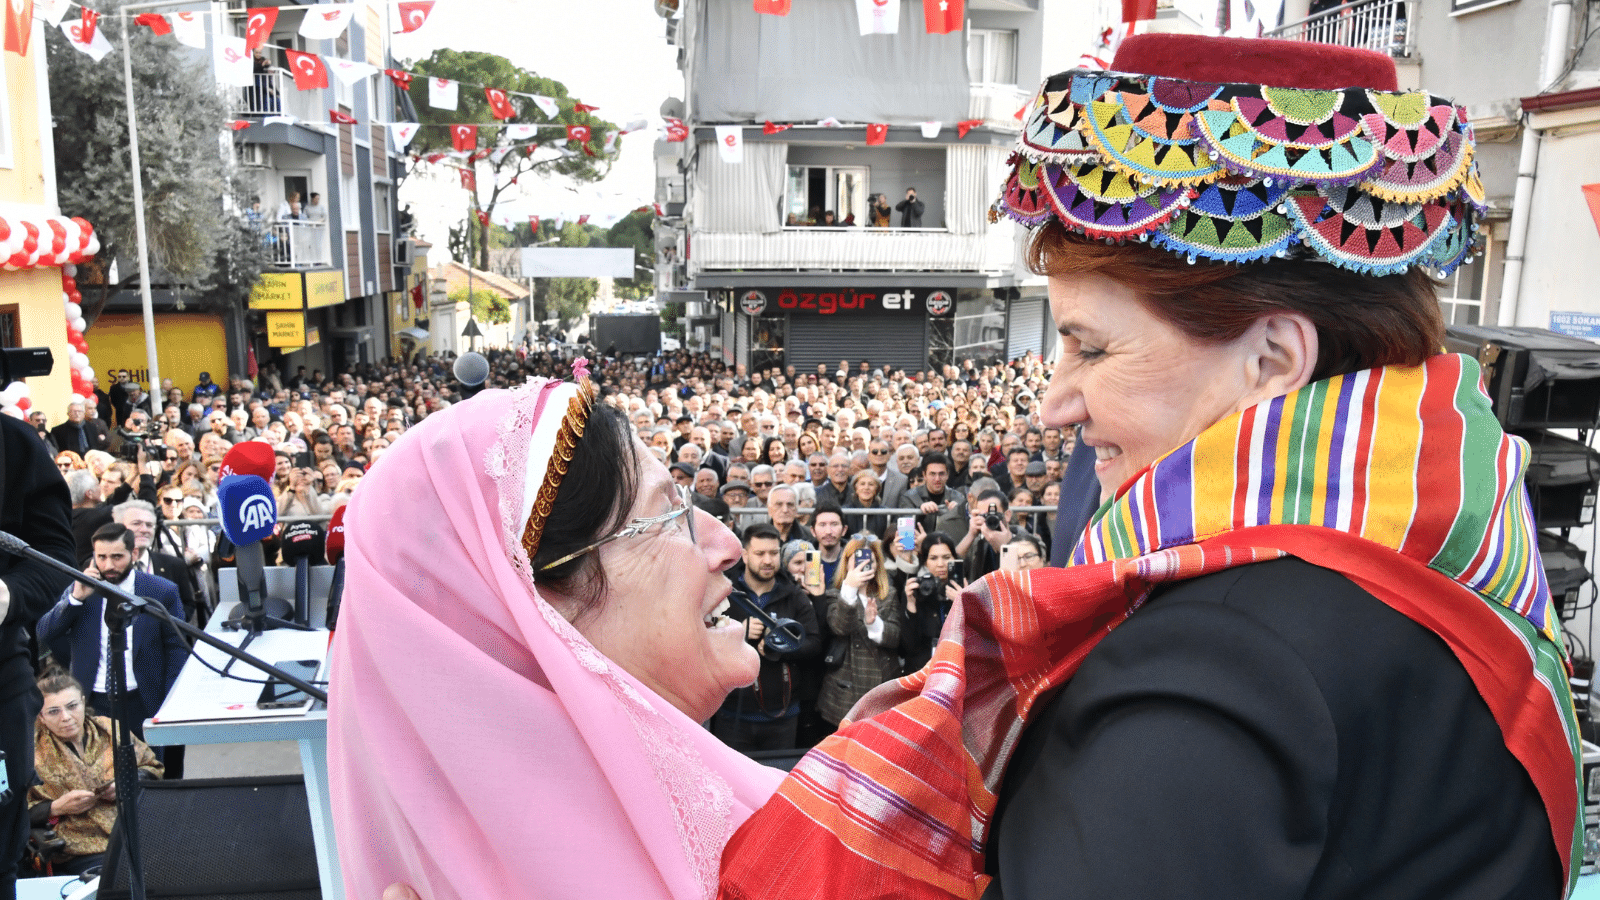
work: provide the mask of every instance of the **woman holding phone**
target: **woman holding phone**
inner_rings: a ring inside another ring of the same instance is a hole
[[[904,658],[904,674],[920,671],[929,661],[951,605],[958,602],[965,583],[954,540],[941,532],[934,532],[922,541],[918,554],[920,565],[915,575],[906,579],[905,590],[906,626],[902,632],[901,652]]]
[[[831,632],[849,643],[842,665],[825,675],[818,704],[822,717],[837,726],[857,701],[871,689],[899,675],[899,649],[904,617],[899,601],[890,587],[890,579],[882,556],[880,540],[870,535],[856,534],[846,545],[843,558],[848,561],[835,573],[835,584],[828,596],[826,619]]]

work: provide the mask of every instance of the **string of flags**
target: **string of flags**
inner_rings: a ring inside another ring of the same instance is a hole
[[[856,0],[860,35],[898,34],[901,15],[901,0]],[[930,34],[946,34],[962,31],[964,18],[964,0],[922,0],[925,31]],[[755,13],[782,17],[789,16],[793,0],[752,0]]]

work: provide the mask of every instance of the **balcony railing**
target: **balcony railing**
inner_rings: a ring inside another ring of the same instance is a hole
[[[269,253],[269,265],[279,268],[301,268],[331,265],[331,259],[326,222],[291,221],[270,222],[263,226],[263,243]]]
[[[281,69],[275,68],[267,72],[254,74],[255,84],[249,87],[237,88],[238,117],[259,119],[275,116],[290,116],[306,122],[323,123],[327,122],[327,112],[322,107],[322,94],[320,90],[301,91],[296,88],[291,74]]]
[[[1031,98],[1033,92],[1011,85],[985,84],[973,84],[971,87],[968,118],[984,120],[984,126],[1019,131],[1022,122],[1014,116]]]
[[[767,234],[695,232],[691,235],[691,267],[694,271],[743,269],[980,272],[1000,272],[1013,268],[1015,249],[1009,229],[993,227],[979,234],[957,234],[938,229],[878,229],[853,227],[849,228],[795,228]]]
[[[1315,42],[1376,51],[1398,58],[1409,58],[1415,53],[1415,43],[1409,24],[1416,16],[1415,0],[1355,0],[1317,13],[1305,19],[1264,33],[1264,37]]]

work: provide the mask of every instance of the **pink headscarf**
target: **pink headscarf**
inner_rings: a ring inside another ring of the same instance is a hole
[[[533,897],[705,898],[714,894],[721,851],[734,829],[771,795],[782,775],[740,756],[601,654],[536,593],[520,537],[531,501],[526,485],[544,478],[553,434],[576,388],[570,383],[537,381],[516,391],[489,391],[430,417],[396,443],[356,490],[347,512],[347,584],[332,653],[328,739],[332,806],[346,893],[353,900],[376,900],[388,884],[406,881],[428,900]]]

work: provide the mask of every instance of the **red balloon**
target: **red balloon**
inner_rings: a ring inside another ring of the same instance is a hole
[[[75,303],[82,304],[82,296],[80,292],[74,288],[65,292],[70,300]]]
[[[21,411],[28,412],[31,406],[31,398],[19,398],[16,404]]]

